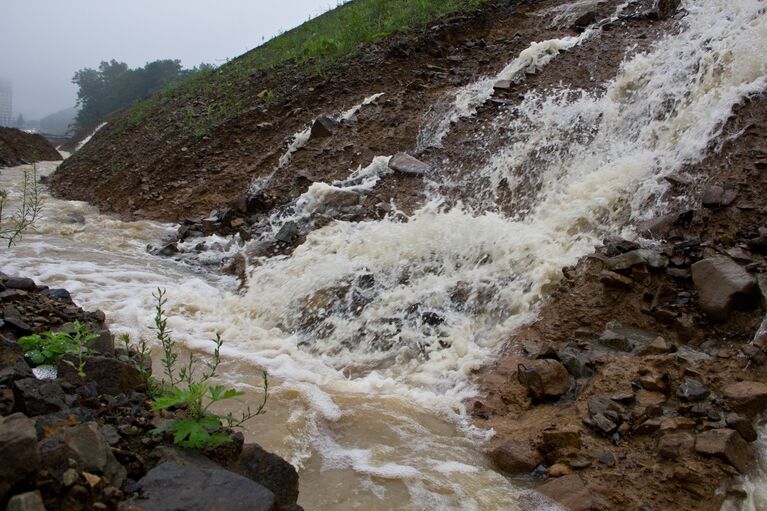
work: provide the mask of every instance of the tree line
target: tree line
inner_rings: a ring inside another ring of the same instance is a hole
[[[165,59],[148,63],[142,67],[131,69],[126,63],[113,60],[108,62],[102,61],[97,69],[85,68],[76,72],[72,81],[78,88],[78,105],[80,109],[76,120],[80,127],[90,126],[109,114],[126,106],[136,100],[155,93],[196,73],[213,69],[212,65],[204,63],[190,69],[183,69],[180,60]]]

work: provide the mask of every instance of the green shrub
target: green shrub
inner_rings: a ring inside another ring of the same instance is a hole
[[[80,376],[84,376],[85,357],[93,352],[90,348],[92,343],[98,336],[88,330],[84,323],[77,321],[74,325],[73,333],[59,332],[49,332],[23,337],[18,341],[20,346],[26,350],[26,356],[33,365],[55,364],[65,355],[72,354],[78,357],[77,362],[65,359],[64,362],[77,369]]]
[[[253,417],[265,413],[265,407],[268,397],[268,376],[263,371],[264,397],[260,405],[254,411],[249,407],[237,417],[231,412],[225,415],[217,415],[209,409],[216,403],[241,397],[245,393],[211,383],[221,362],[220,352],[223,341],[218,333],[213,341],[215,345],[212,362],[200,363],[191,351],[186,362],[177,370],[178,352],[167,325],[167,314],[165,308],[167,302],[165,289],[158,289],[157,294],[153,295],[156,300],[154,323],[157,337],[162,350],[161,364],[163,368],[163,377],[159,380],[153,378],[146,368],[148,357],[148,346],[144,341],[138,346],[137,365],[141,365],[141,371],[154,402],[152,408],[156,412],[176,408],[185,410],[188,417],[174,420],[167,426],[153,430],[154,433],[172,432],[175,444],[193,448],[213,447],[232,441],[223,428],[238,428]],[[124,338],[124,342],[129,346],[129,340]]]

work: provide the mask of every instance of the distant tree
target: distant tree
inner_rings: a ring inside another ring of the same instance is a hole
[[[13,124],[13,128],[14,127],[18,129],[24,129],[26,125],[26,121],[22,114],[19,114],[17,118]]]
[[[92,125],[105,116],[128,105],[136,100],[161,90],[193,74],[214,68],[208,64],[185,70],[182,66],[180,60],[165,59],[147,63],[144,67],[132,69],[126,64],[115,60],[101,62],[98,69],[85,68],[76,72],[72,81],[78,88],[78,104],[80,110],[77,116],[77,122],[82,127]]]

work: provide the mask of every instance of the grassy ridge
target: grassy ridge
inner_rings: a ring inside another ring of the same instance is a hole
[[[330,64],[355,53],[365,46],[378,42],[397,32],[406,32],[458,11],[472,11],[491,0],[352,0],[345,2],[341,0],[336,8],[270,40],[265,44],[231,61],[215,70],[198,74],[133,105],[118,125],[118,131],[141,125],[149,132],[155,128],[145,121],[159,109],[175,110],[178,127],[190,135],[203,136],[214,126],[240,112],[249,93],[241,84],[253,73],[291,62],[322,73]],[[281,91],[267,90],[261,95],[260,100],[267,103],[279,96]],[[190,98],[199,98],[193,106]]]

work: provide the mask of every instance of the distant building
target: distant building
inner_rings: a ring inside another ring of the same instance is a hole
[[[12,106],[12,85],[10,81],[0,79],[0,126],[5,127],[11,126],[13,122],[12,113],[13,115]]]

